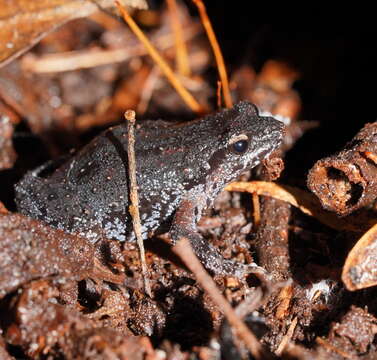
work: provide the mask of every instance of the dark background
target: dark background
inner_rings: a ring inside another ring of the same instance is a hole
[[[256,10],[251,8],[248,2],[216,2],[206,1],[208,12],[221,46],[230,72],[241,64],[246,63],[251,64],[258,71],[267,59],[277,59],[286,61],[300,72],[301,78],[293,85],[301,97],[303,106],[300,119],[318,121],[319,127],[306,133],[286,156],[286,165],[298,175],[303,177],[315,161],[341,149],[365,123],[377,121],[375,101],[376,97],[375,80],[376,67],[375,34],[368,29],[353,31],[345,31],[334,24],[327,26],[321,23],[301,25],[291,24],[255,24]]]

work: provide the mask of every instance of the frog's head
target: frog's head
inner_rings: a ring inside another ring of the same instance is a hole
[[[235,179],[245,171],[252,168],[257,165],[281,144],[283,135],[284,124],[272,117],[264,117],[259,115],[257,107],[250,102],[244,101],[237,104],[231,108],[218,113],[212,118],[214,122],[212,125],[218,129],[217,136],[217,144],[216,148],[209,157],[208,162],[212,170],[211,179],[214,182],[219,182],[224,185]]]

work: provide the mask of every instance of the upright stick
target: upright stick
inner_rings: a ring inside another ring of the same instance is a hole
[[[128,149],[127,147],[128,154],[130,189],[130,198],[131,204],[128,208],[132,218],[134,231],[138,245],[144,285],[145,292],[151,297],[151,290],[148,271],[145,256],[144,244],[142,237],[139,209],[139,201],[137,189],[136,169],[135,144],[134,126],[135,124],[135,111],[131,110],[127,110],[124,115],[127,121],[128,135]]]

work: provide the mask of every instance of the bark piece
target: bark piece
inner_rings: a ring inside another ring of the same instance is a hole
[[[343,150],[336,154],[318,161],[309,172],[308,179],[308,187],[320,200],[322,205],[325,209],[333,211],[342,216],[348,215],[354,211],[369,204],[376,199],[377,195],[377,122],[367,124],[353,139]]]
[[[256,237],[256,249],[259,260],[259,265],[265,268],[272,276],[275,282],[285,280],[290,277],[290,261],[288,245],[288,225],[291,211],[288,203],[272,198],[266,197],[262,197],[260,202],[261,204],[261,218]]]
[[[48,281],[38,280],[25,287],[9,313],[13,316],[13,321],[6,331],[5,339],[8,343],[21,347],[26,354],[33,358],[39,358],[45,356],[51,358],[63,357],[68,359],[144,359],[146,355],[153,355],[153,348],[147,338],[130,336],[129,333],[119,332],[112,329],[97,328],[95,323],[74,310],[54,303],[57,291]]]
[[[23,284],[37,278],[41,278],[59,274],[64,277],[71,277],[76,279],[80,279],[86,276],[93,269],[94,248],[84,239],[77,236],[68,235],[62,231],[53,229],[44,225],[40,222],[17,214],[0,214],[0,298],[4,297],[7,293],[13,291]]]
[[[352,305],[350,310],[345,314],[339,322],[333,324],[327,340],[321,339],[317,342],[332,352],[339,354],[345,358],[354,359],[359,355],[367,353],[374,340],[374,338],[377,332],[377,319],[365,310]],[[370,358],[374,358],[372,353]]]
[[[17,156],[15,151],[13,147],[12,139],[14,128],[14,126],[19,120],[18,116],[0,100],[0,170],[7,169],[12,167],[15,161]]]

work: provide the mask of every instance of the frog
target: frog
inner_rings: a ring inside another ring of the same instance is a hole
[[[136,126],[135,135],[136,176],[138,185],[139,209],[142,226],[142,236],[145,241],[152,236],[168,232],[173,245],[183,237],[188,239],[194,252],[205,267],[214,274],[240,276],[245,272],[245,265],[223,257],[217,248],[199,234],[197,224],[205,210],[211,207],[215,199],[225,186],[247,171],[253,168],[281,145],[285,125],[271,116],[260,116],[258,108],[248,101],[242,101],[231,107],[186,123],[171,123],[161,120],[148,120]],[[116,240],[122,242],[135,240],[131,217],[129,211],[130,195],[127,145],[128,141],[127,124],[123,123],[106,129],[62,164],[54,167],[49,163],[27,173],[15,187],[17,207],[20,212],[30,217],[41,220],[55,228],[85,237],[93,244],[103,239]]]

